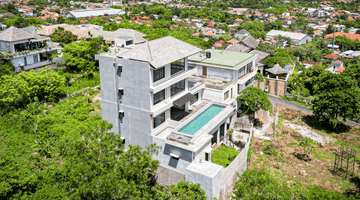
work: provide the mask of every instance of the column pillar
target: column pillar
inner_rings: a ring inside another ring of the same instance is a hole
[[[219,144],[220,140],[219,139],[220,135],[219,137],[220,133],[220,130],[218,129],[216,133],[217,140],[217,144]]]

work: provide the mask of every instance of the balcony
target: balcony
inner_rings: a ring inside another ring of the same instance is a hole
[[[194,74],[195,74],[197,69],[195,67],[194,69],[188,70],[184,72],[179,73],[173,76],[167,80],[155,86],[151,87],[150,88],[150,92],[155,93],[156,93],[164,89],[169,87],[175,83],[176,83],[184,79],[189,77]]]
[[[192,82],[200,82],[205,83],[205,87],[208,88],[219,90],[221,91],[225,89],[229,86],[232,85],[233,81],[234,80],[229,79],[211,78],[205,78],[198,76],[190,76],[188,80]]]
[[[247,73],[243,76],[238,79],[238,84],[243,84],[245,83],[257,74],[258,67],[257,69],[257,67],[253,69],[253,71]]]

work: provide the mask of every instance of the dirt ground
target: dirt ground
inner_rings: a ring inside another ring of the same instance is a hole
[[[252,153],[249,168],[255,168],[267,170],[276,171],[287,177],[288,183],[297,182],[305,186],[311,184],[315,184],[333,190],[342,192],[355,191],[359,189],[353,180],[345,180],[344,175],[340,175],[334,174],[335,151],[342,145],[349,147],[356,150],[360,149],[360,128],[352,126],[348,131],[340,133],[332,133],[328,131],[316,129],[312,126],[313,123],[307,122],[309,116],[290,109],[285,107],[275,107],[279,112],[280,119],[277,128],[277,137],[271,142],[267,142],[254,137],[252,143]],[[303,137],[297,130],[283,124],[284,121],[294,123],[298,127],[302,126],[304,129],[308,129],[321,136],[332,138],[328,142],[320,143],[314,142],[308,149],[312,149],[309,154],[309,159],[304,158],[304,149],[300,146],[300,142]],[[360,158],[359,154],[355,164],[354,173],[354,177],[360,177],[360,172],[359,164]],[[352,160],[351,164],[355,163]]]

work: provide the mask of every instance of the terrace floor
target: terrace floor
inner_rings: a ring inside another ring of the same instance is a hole
[[[227,83],[231,81],[231,79],[212,78],[206,78],[199,76],[192,76],[188,78],[189,81],[198,82],[204,82],[206,86],[212,86],[221,88],[225,86]]]

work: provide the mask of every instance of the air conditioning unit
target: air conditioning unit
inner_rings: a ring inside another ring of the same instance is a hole
[[[124,91],[123,88],[118,88],[118,95],[124,95]]]
[[[118,64],[117,73],[118,76],[120,76],[122,72],[122,65],[120,64]]]
[[[119,117],[120,119],[124,117],[124,111],[121,111],[120,109],[118,116],[119,114]]]

